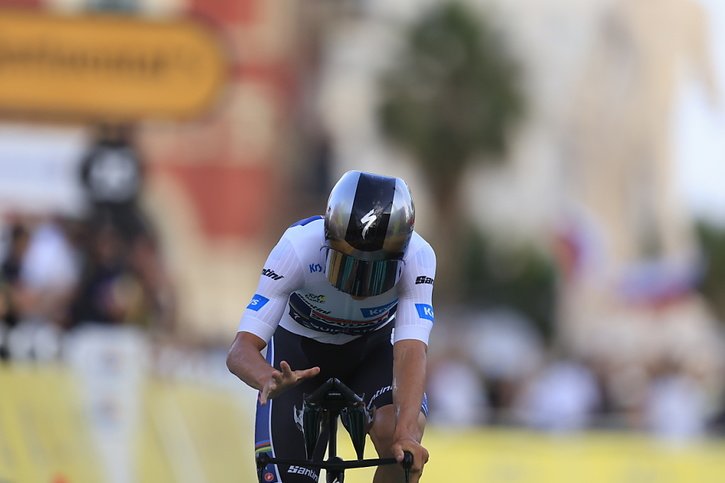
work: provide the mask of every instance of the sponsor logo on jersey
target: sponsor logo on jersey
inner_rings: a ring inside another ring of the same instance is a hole
[[[314,481],[318,481],[318,474],[313,470],[309,468],[298,466],[290,466],[287,472],[289,474],[297,474],[309,477],[311,479]]]
[[[274,481],[275,477],[273,473],[269,472],[266,472],[264,475],[264,479],[266,482],[270,482]]]
[[[367,405],[368,410],[372,409],[376,400],[392,390],[392,386],[388,385],[380,388],[375,392]],[[428,398],[427,393],[424,392],[422,397],[421,406],[421,411],[427,418],[429,414],[428,402]]]
[[[309,265],[309,269],[310,273],[315,273],[322,272],[323,270],[323,268],[321,264],[317,263],[315,264],[311,264]]]
[[[373,405],[373,402],[378,398],[386,393],[393,390],[391,385],[387,385],[378,389],[373,395],[369,402],[367,406],[369,410]]]
[[[392,302],[388,304],[376,307],[365,308],[361,308],[362,315],[367,318],[374,317],[378,316],[388,311],[393,306],[397,305],[398,301],[397,299]]]
[[[427,304],[415,304],[418,314],[420,318],[430,320],[432,323],[434,320],[434,312],[432,306]]]
[[[283,276],[278,274],[273,270],[268,268],[264,268],[261,273],[262,275],[270,278],[274,280],[279,280],[285,277]]]
[[[305,293],[304,298],[314,303],[322,304],[325,303],[326,299],[325,295],[321,294],[317,294]]]
[[[259,294],[255,294],[252,298],[250,302],[247,307],[248,309],[256,311],[260,310],[265,304],[269,302],[269,299]]]
[[[304,298],[297,293],[292,293],[289,299],[289,314],[291,318],[301,325],[307,328],[318,331],[332,334],[341,333],[353,335],[364,334],[372,331],[384,325],[393,319],[397,306],[397,301],[386,306],[388,310],[383,311],[373,318],[369,318],[364,320],[352,320],[343,318],[333,317],[329,315],[330,312],[310,305]]]
[[[416,284],[432,284],[434,283],[434,279],[430,277],[426,276],[418,276],[415,281]]]

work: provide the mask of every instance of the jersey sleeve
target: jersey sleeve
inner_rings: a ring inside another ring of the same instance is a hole
[[[253,295],[242,316],[239,324],[238,331],[245,331],[258,336],[266,342],[270,340],[282,316],[290,294],[302,285],[303,277],[299,260],[290,240],[284,235],[270,253],[264,265],[255,294]]]
[[[424,243],[407,259],[399,284],[399,300],[396,314],[394,342],[406,339],[416,339],[428,344],[429,335],[434,323],[434,314],[432,302],[432,296],[436,265],[435,253],[429,244]]]

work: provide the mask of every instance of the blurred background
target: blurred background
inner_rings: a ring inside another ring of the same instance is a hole
[[[252,427],[255,394],[227,372],[224,360],[269,249],[291,222],[323,211],[329,190],[342,173],[353,168],[404,177],[412,188],[417,208],[417,229],[437,249],[436,322],[429,349],[430,421],[424,442],[432,454],[425,481],[491,482],[720,482],[725,471],[725,138],[725,3],[719,0],[306,0],[0,0],[0,483],[255,482]],[[371,470],[350,470],[348,481],[371,481]]]

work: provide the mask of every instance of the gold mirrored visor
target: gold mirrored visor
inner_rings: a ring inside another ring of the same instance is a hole
[[[358,259],[327,247],[326,264],[326,275],[329,282],[337,289],[354,296],[367,297],[378,295],[390,290],[396,283],[400,277],[401,260],[387,260],[367,261]]]

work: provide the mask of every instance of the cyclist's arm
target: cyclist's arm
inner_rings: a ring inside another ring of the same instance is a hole
[[[297,256],[291,243],[285,236],[280,241],[274,248],[267,259],[255,293],[241,318],[238,330],[227,357],[227,366],[230,371],[251,387],[262,390],[279,371],[272,367],[261,354],[274,333],[288,301],[289,294],[302,284],[302,274]]]
[[[396,418],[396,425],[394,435],[394,441],[412,440],[418,442],[422,439],[419,423],[420,410],[425,387],[426,373],[427,346],[421,341],[409,339],[398,341],[394,347],[394,369],[393,396]]]
[[[237,333],[227,357],[227,366],[231,372],[248,385],[254,389],[261,390],[266,382],[271,378],[275,370],[265,359],[260,353],[266,347],[266,342],[257,336],[248,332],[241,331]]]
[[[403,451],[409,451],[414,455],[413,472],[419,477],[423,466],[428,458],[428,451],[420,445],[424,421],[421,411],[426,378],[427,346],[428,340],[434,321],[432,302],[432,295],[436,264],[435,255],[430,245],[418,238],[408,258],[400,281],[399,300],[395,326],[393,399],[396,417],[396,424],[394,435],[393,453],[399,461],[403,459]]]

